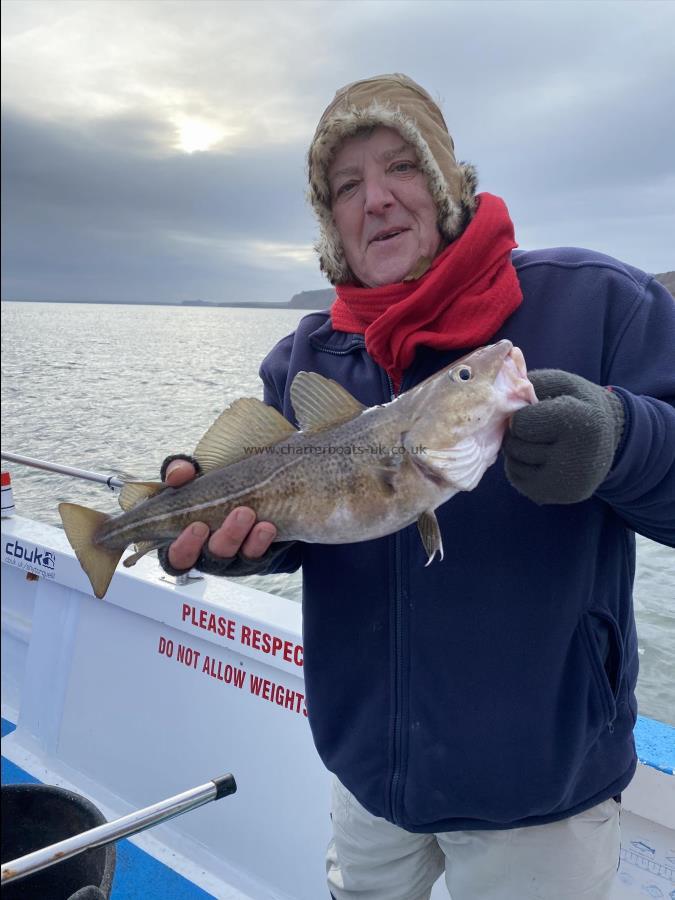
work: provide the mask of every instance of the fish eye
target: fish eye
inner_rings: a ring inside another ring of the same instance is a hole
[[[472,371],[470,367],[466,365],[463,365],[451,370],[449,374],[451,379],[457,382],[466,382],[472,379]]]

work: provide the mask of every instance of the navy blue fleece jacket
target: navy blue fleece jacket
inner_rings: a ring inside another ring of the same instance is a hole
[[[291,545],[276,556],[272,569],[290,571],[302,563],[306,694],[313,737],[324,762],[369,811],[412,831],[427,832],[473,828],[507,828],[562,819],[618,793],[630,782],[636,762],[632,731],[636,716],[637,642],[632,602],[636,532],[663,543],[675,545],[675,301],[664,288],[643,272],[591,251],[565,248],[513,254],[525,300],[493,338],[507,338],[523,350],[529,369],[558,368],[615,388],[625,407],[625,428],[611,471],[594,496],[579,504],[536,506],[508,484],[500,459],[472,493],[459,494],[437,510],[446,558],[427,567],[416,526],[379,540],[343,546]],[[266,401],[294,419],[288,391],[299,370],[316,371],[339,382],[367,406],[390,400],[390,380],[366,353],[362,336],[333,332],[327,312],[305,316],[296,332],[280,342],[261,365]],[[404,391],[474,347],[448,353],[421,349],[403,381]]]

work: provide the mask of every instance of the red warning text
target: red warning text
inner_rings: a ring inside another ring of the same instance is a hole
[[[251,626],[238,623],[234,620],[201,607],[184,602],[181,611],[181,619],[194,627],[240,643],[264,654],[280,658],[289,663],[293,664],[299,668],[303,668],[303,645]]]
[[[288,662],[292,662],[299,667],[303,667],[303,646],[288,640],[284,640],[278,636],[246,625],[241,625],[241,643],[273,656],[279,656]]]
[[[217,657],[204,654],[199,650],[179,642],[175,644],[173,640],[160,636],[157,650],[158,654],[174,660],[179,664],[225,684],[241,690],[246,686],[248,674],[248,691],[252,695],[294,713],[307,717],[304,694],[287,686],[247,672],[240,661],[238,666],[225,662]]]
[[[214,613],[202,608],[198,608],[187,603],[182,603],[182,620],[190,622],[193,626],[232,640],[236,640],[236,625],[235,621]]]
[[[303,694],[267,679],[262,678],[251,673],[249,686],[251,693],[259,697],[291,711],[307,716]]]

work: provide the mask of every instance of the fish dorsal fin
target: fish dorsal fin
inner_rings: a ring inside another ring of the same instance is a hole
[[[259,448],[273,445],[295,433],[296,429],[274,408],[255,398],[242,398],[233,402],[215,421],[200,440],[194,454],[204,473],[238,461],[246,457],[252,447]]]
[[[367,408],[357,400],[344,388],[336,382],[321,375],[302,371],[297,373],[291,386],[290,393],[291,400],[297,419],[303,431],[319,431],[353,419]]]
[[[139,504],[145,500],[159,493],[165,489],[166,485],[160,482],[129,481],[124,483],[119,496],[119,503],[122,510],[126,512]]]

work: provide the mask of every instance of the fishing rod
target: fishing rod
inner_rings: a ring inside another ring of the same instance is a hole
[[[106,485],[111,491],[120,490],[126,482],[122,479],[112,475],[107,475],[79,468],[61,465],[17,454],[6,452],[1,452],[0,457],[4,460],[39,469],[95,482]]]
[[[56,473],[91,481],[105,485],[113,492],[118,491],[125,485],[125,480],[113,475],[107,475],[79,468],[61,465],[9,452],[0,452],[0,458],[7,461]],[[6,487],[3,474],[3,499],[2,508],[3,516],[14,514],[14,505],[9,484],[9,475]],[[201,574],[191,572],[178,574],[174,577],[175,583],[179,585],[183,585],[195,580],[204,578]],[[5,500],[5,490],[9,496]]]
[[[236,792],[237,786],[233,775],[228,773],[201,785],[115,820],[96,827],[25,855],[14,860],[2,863],[1,882],[3,886],[11,881],[25,877],[90,849],[101,847],[125,837],[131,836],[212,801],[218,800]]]

